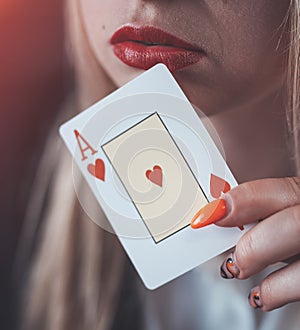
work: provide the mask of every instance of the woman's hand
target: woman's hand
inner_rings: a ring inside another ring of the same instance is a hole
[[[300,301],[300,178],[285,178],[281,179],[264,179],[242,184],[222,196],[226,206],[226,216],[216,225],[227,227],[241,226],[258,221],[249,231],[244,234],[238,242],[235,251],[226,258],[221,268],[221,275],[225,278],[245,279],[257,273],[270,265],[280,261],[287,261],[287,265],[267,276],[258,287],[253,288],[249,295],[249,301],[252,307],[260,308],[264,311],[269,311],[291,302]]]

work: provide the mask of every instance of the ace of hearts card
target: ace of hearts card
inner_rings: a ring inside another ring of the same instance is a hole
[[[221,193],[237,185],[236,181],[225,161],[199,117],[172,75],[164,65],[158,64],[67,122],[60,127],[60,133],[74,159],[128,255],[147,288],[155,289],[234,246],[242,234],[238,228],[223,228],[212,226],[194,230],[189,225],[193,217],[201,207],[219,197]],[[192,251],[198,251],[196,256]]]

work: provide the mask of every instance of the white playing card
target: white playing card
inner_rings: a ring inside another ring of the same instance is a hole
[[[210,188],[211,177],[219,177],[227,181],[231,187],[237,186],[236,181],[198,116],[173,77],[164,65],[159,64],[78,115],[60,127],[60,133],[122,244],[147,288],[154,289],[186,272],[235,245],[242,233],[238,228],[227,229],[211,226],[194,231],[189,225],[191,219],[198,210],[215,197]]]

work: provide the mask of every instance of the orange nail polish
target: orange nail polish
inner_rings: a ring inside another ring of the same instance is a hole
[[[226,204],[224,199],[218,199],[208,204],[202,208],[196,213],[191,222],[191,227],[195,229],[201,228],[214,223],[220,220],[225,217],[226,213]]]

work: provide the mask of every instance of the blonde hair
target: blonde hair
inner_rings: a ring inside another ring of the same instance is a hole
[[[33,261],[28,283],[25,293],[24,309],[25,329],[47,329],[52,330],[73,329],[109,329],[112,325],[119,297],[120,285],[125,262],[124,254],[116,238],[93,224],[78,204],[71,175],[71,158],[60,142],[56,130],[49,138],[37,177],[37,182],[27,218],[29,224],[36,219],[43,218],[42,227]],[[80,77],[78,89],[80,91],[78,102],[83,109],[115,88],[100,66],[88,44],[86,34],[82,25],[78,1],[70,0],[67,3],[68,17],[72,17],[67,27],[71,41],[71,51],[76,75]],[[287,76],[288,104],[288,120],[294,143],[296,165],[300,170],[299,153],[299,63],[300,7],[299,0],[292,0],[288,16],[291,36],[290,41]],[[36,231],[30,226],[24,237],[25,245],[30,239],[30,235]],[[90,193],[85,184],[81,181],[80,185],[85,195]],[[99,207],[99,216],[104,217]]]
[[[290,31],[290,40],[288,61],[287,78],[287,88],[288,98],[287,115],[289,128],[293,141],[294,156],[295,162],[295,167],[298,175],[300,175],[300,160],[299,137],[299,131],[300,115],[299,111],[300,93],[300,65],[299,61],[300,53],[300,0],[291,0],[291,3],[288,15],[289,19]]]
[[[104,219],[104,215],[82,178],[72,176],[72,158],[58,136],[57,127],[78,109],[78,103],[82,109],[90,105],[110,92],[115,88],[96,60],[88,44],[80,16],[80,11],[78,1],[70,0],[66,2],[67,19],[66,26],[68,38],[71,42],[69,48],[74,65],[75,75],[80,77],[77,88],[80,92],[76,101],[69,99],[56,123],[54,130],[49,137],[36,177],[36,182],[25,222],[26,225],[20,245],[19,262],[25,262],[24,249],[34,237],[34,233],[39,235],[36,244],[37,248],[31,258],[32,264],[22,304],[22,329],[47,329],[51,330],[80,329],[107,329],[111,328],[120,294],[121,279],[124,275],[125,260],[128,263],[120,244],[114,235],[104,231],[90,220],[79,204],[75,190],[73,180],[79,181],[76,185],[82,191],[76,192],[93,200],[91,205],[95,208],[98,216]],[[41,228],[36,232],[39,219],[42,219]]]

